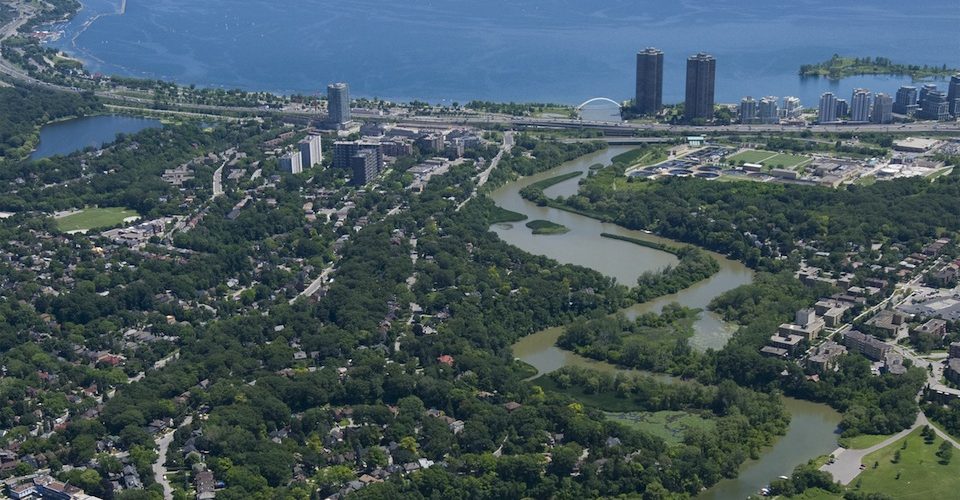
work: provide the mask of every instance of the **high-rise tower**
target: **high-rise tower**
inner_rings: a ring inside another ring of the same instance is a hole
[[[655,114],[662,108],[663,62],[664,56],[661,50],[654,48],[647,48],[636,55],[636,87],[634,107],[637,113],[646,115]]]
[[[688,58],[687,65],[684,117],[687,121],[698,119],[710,120],[714,113],[714,101],[716,66],[716,61],[714,57],[705,53],[699,53]]]

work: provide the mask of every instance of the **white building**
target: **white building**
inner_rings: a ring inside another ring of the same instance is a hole
[[[281,157],[279,161],[279,166],[281,170],[294,174],[298,174],[302,173],[303,169],[302,156],[300,151],[294,151]]]
[[[820,97],[819,108],[818,123],[832,123],[837,121],[837,98],[832,92],[826,92]]]
[[[850,113],[852,122],[868,122],[870,117],[871,103],[871,92],[865,89],[855,89],[852,96]]]
[[[310,168],[322,162],[322,153],[321,138],[318,134],[313,136],[309,136],[298,143],[299,151],[301,155],[301,160],[303,168]]]

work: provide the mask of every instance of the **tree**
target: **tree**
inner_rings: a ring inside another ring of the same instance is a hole
[[[947,441],[943,441],[940,446],[936,454],[940,458],[939,462],[943,465],[949,464],[952,458],[954,452],[954,448],[952,444]]]

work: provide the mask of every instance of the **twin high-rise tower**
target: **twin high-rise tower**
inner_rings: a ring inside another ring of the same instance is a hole
[[[663,52],[655,48],[647,48],[637,54],[636,67],[636,80],[635,109],[637,113],[645,115],[657,114],[662,107],[663,71]]]
[[[716,60],[708,54],[699,53],[687,59],[687,67],[684,120],[702,119],[709,120],[714,116],[714,95],[716,71]],[[636,54],[636,88],[634,108],[637,113],[646,115],[658,113],[662,107],[664,55],[660,49],[648,48]]]
[[[688,58],[687,63],[684,116],[685,120],[703,119],[708,120],[714,116],[716,61],[714,57],[705,53],[699,53]]]

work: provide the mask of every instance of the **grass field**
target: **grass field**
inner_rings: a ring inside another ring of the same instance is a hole
[[[613,157],[611,161],[613,165],[627,168],[632,166],[639,165],[644,166],[660,162],[666,158],[665,151],[661,148],[639,148],[625,152]]]
[[[633,428],[650,433],[662,438],[670,444],[679,444],[682,440],[685,432],[691,429],[701,429],[711,433],[715,428],[715,423],[698,415],[682,411],[660,411],[658,412],[607,412],[606,416],[610,419],[627,425]]]
[[[528,219],[526,215],[499,207],[495,205],[490,214],[490,221],[492,224],[503,223],[518,222]]]
[[[614,393],[588,394],[578,387],[560,388],[547,376],[537,378],[534,383],[540,386],[546,391],[563,393],[585,405],[602,410],[610,419],[661,437],[670,444],[677,444],[682,440],[684,432],[689,429],[698,428],[710,431],[715,428],[715,423],[710,419],[690,412],[680,411],[666,411],[652,412],[638,411],[640,407],[629,398],[617,397]]]
[[[799,155],[783,154],[762,150],[748,150],[732,156],[728,158],[736,163],[740,162],[761,164],[765,167],[772,168],[782,168],[793,169],[811,162],[811,158]]]
[[[765,160],[777,156],[777,153],[761,150],[747,150],[727,158],[737,163],[741,161],[747,163],[761,163]]]
[[[532,229],[533,234],[538,235],[563,234],[569,232],[569,228],[563,225],[544,220],[534,220],[525,224],[528,228]]]
[[[776,166],[780,165],[784,168],[792,169],[806,164],[812,161],[810,157],[788,154],[777,154],[777,155],[762,162],[763,166],[768,166],[776,168],[782,168]]]
[[[917,429],[905,438],[864,458],[863,462],[867,467],[855,481],[850,489],[856,489],[857,483],[861,492],[879,492],[898,499],[956,498],[960,488],[960,450],[955,450],[954,457],[948,465],[941,464],[935,454],[943,441],[938,438],[931,444],[926,444],[921,435],[921,429]],[[899,462],[895,464],[891,461],[898,450],[901,454]],[[906,448],[902,449],[903,442],[907,444]],[[873,468],[874,463],[878,464],[877,468]]]
[[[87,208],[70,215],[56,219],[56,223],[59,229],[64,232],[89,230],[113,226],[119,224],[129,217],[135,217],[139,214],[135,211],[118,207],[109,207],[107,208]]]
[[[865,449],[880,443],[891,436],[889,435],[879,435],[866,434],[848,438],[840,438],[838,444],[844,448],[853,449]]]

